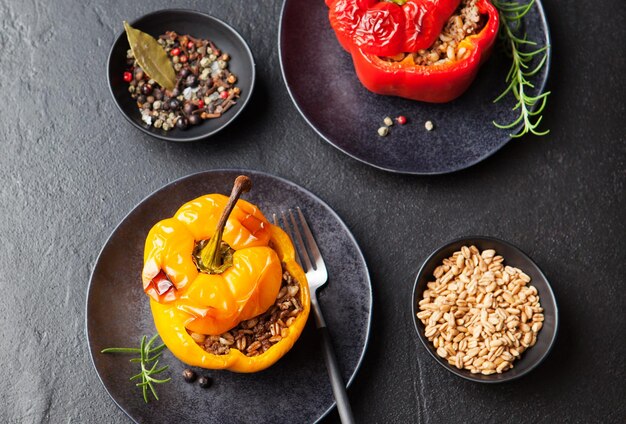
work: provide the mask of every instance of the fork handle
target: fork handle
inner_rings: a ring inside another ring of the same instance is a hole
[[[336,357],[328,328],[327,328],[319,305],[315,300],[312,303],[317,329],[321,335],[324,360],[327,368],[340,419],[343,424],[353,424],[355,423],[344,383]]]

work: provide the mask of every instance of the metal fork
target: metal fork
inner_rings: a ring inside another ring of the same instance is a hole
[[[289,222],[284,211],[280,213],[283,223],[282,227],[297,244],[296,254],[298,261],[305,271],[311,294],[311,303],[317,329],[321,333],[324,358],[329,375],[340,418],[342,423],[354,423],[354,420],[344,384],[331,340],[329,332],[317,299],[317,290],[328,282],[328,274],[324,261],[312,233],[300,208],[296,207],[302,234],[300,231],[292,210],[288,210]],[[280,224],[275,213],[273,217],[275,226]]]

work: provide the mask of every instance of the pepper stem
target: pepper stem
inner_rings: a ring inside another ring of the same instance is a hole
[[[225,271],[224,262],[224,255],[226,252],[221,248],[221,244],[225,225],[240,196],[244,193],[249,192],[253,184],[248,176],[240,175],[235,180],[230,196],[229,200],[218,222],[215,232],[206,245],[202,249],[200,253],[202,263],[207,272],[211,274],[218,274]],[[230,267],[227,264],[226,268]]]

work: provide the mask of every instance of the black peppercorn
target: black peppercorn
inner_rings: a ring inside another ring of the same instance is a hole
[[[192,87],[196,85],[197,83],[197,77],[194,75],[192,74],[186,77],[185,83],[188,87]]]
[[[176,127],[179,129],[183,130],[187,128],[188,126],[188,122],[187,118],[183,117],[179,117],[176,122]]]
[[[146,96],[144,95],[139,95],[137,98],[137,102],[141,104],[145,103],[146,101]]]
[[[185,380],[185,381],[190,383],[195,381],[197,376],[195,372],[193,370],[189,369],[185,369],[182,374]]]
[[[146,95],[146,96],[151,94],[152,92],[152,87],[150,84],[146,83],[141,88],[141,90],[142,94]]]
[[[158,89],[154,89],[153,92],[153,96],[154,96],[156,100],[162,100],[163,98],[163,94],[162,90]]]
[[[188,120],[190,125],[197,125],[201,123],[202,119],[196,114],[193,114],[189,116]]]
[[[196,107],[197,106],[192,103],[185,103],[183,109],[184,113],[188,115],[192,113],[196,108]]]
[[[208,377],[202,376],[198,378],[198,382],[199,386],[203,388],[207,388],[211,386],[212,384],[212,379]]]
[[[178,99],[174,98],[173,98],[171,100],[170,98],[169,105],[170,109],[175,110],[180,106],[180,102]]]
[[[190,73],[189,69],[185,68],[184,68],[179,72],[179,76],[182,78],[186,78]]]

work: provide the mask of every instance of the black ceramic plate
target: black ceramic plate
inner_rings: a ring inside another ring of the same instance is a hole
[[[131,364],[125,356],[98,353],[105,347],[136,346],[142,335],[153,335],[155,331],[147,298],[143,292],[140,279],[145,238],[149,230],[157,221],[172,216],[180,205],[203,194],[230,192],[235,177],[243,173],[251,177],[254,187],[244,198],[258,205],[267,215],[299,205],[306,215],[326,261],[330,277],[329,283],[318,295],[331,334],[345,382],[351,382],[364,355],[369,333],[372,296],[369,274],[359,247],[346,226],[328,205],[306,190],[290,182],[264,173],[235,170],[215,170],[192,175],[178,180],[153,193],[128,214],[111,235],[100,254],[92,274],[87,301],[87,335],[93,364],[104,386],[118,406],[136,422],[228,422],[245,423],[315,422],[328,413],[335,404],[312,318],[300,338],[289,353],[267,370],[252,374],[238,374],[227,371],[201,371],[214,379],[214,386],[204,391],[196,384],[187,384],[180,375],[186,366],[166,351],[161,362],[170,367],[171,382],[156,387],[161,400],[145,405],[140,390],[127,379],[136,372],[136,364]]]
[[[491,58],[481,69],[477,78],[467,92],[455,101],[445,104],[432,104],[373,94],[365,89],[357,79],[350,56],[338,43],[328,21],[328,9],[323,1],[284,0],[279,36],[280,57],[283,75],[289,92],[296,106],[305,119],[322,138],[348,155],[372,166],[389,171],[410,174],[437,174],[453,172],[474,165],[494,153],[510,140],[510,131],[498,129],[491,122],[507,123],[515,120],[516,114],[510,110],[515,102],[510,97],[495,104],[491,103],[504,88],[510,61],[497,45]],[[538,0],[524,19],[529,38],[538,42],[538,47],[551,44],[542,4]],[[395,117],[399,115],[407,116],[408,122],[405,126],[394,125],[387,137],[378,137],[377,130],[386,116]],[[550,59],[535,81],[538,89],[542,91],[547,81]],[[435,125],[434,131],[426,131],[423,124],[430,119]]]
[[[230,26],[216,18],[200,12],[187,10],[161,10],[146,15],[130,23],[130,25],[151,35],[155,38],[169,30],[175,31],[180,34],[189,34],[195,37],[210,40],[220,49],[230,54],[229,68],[238,78],[236,86],[241,89],[241,95],[236,104],[219,118],[206,120],[199,125],[183,130],[174,129],[167,132],[147,125],[141,119],[141,115],[134,100],[130,96],[127,83],[122,79],[126,66],[126,53],[129,47],[125,32],[121,32],[112,47],[109,55],[107,76],[111,93],[118,108],[129,122],[144,132],[160,139],[179,142],[196,141],[213,135],[233,121],[241,112],[251,96],[255,80],[255,66],[253,56],[244,39]],[[118,25],[123,28],[122,21]]]
[[[513,380],[521,377],[537,367],[548,355],[555,341],[558,327],[558,310],[554,294],[546,277],[532,259],[519,249],[507,242],[492,237],[465,237],[445,244],[432,253],[422,266],[417,275],[413,292],[411,309],[416,330],[420,341],[435,360],[446,369],[456,375],[469,380],[484,383],[498,383]],[[479,374],[472,374],[468,371],[457,369],[436,354],[436,350],[431,342],[424,335],[425,327],[416,316],[419,302],[428,282],[433,281],[433,273],[436,267],[442,263],[443,259],[450,257],[454,252],[460,250],[463,245],[469,246],[474,245],[481,251],[488,249],[493,249],[504,258],[504,264],[519,268],[531,277],[531,283],[537,290],[544,316],[543,326],[538,335],[536,344],[524,352],[519,360],[514,362],[514,368],[500,374],[485,375]]]

